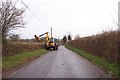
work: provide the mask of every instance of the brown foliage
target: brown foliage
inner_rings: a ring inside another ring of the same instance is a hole
[[[102,57],[108,61],[117,63],[118,59],[118,31],[111,31],[107,32],[103,32],[102,34],[99,34],[87,37],[80,38],[73,40],[67,43],[72,46],[77,47],[88,52],[89,53],[93,54],[94,55]]]
[[[40,49],[42,47],[41,44],[36,42],[37,43],[31,42],[26,42],[28,43],[24,42],[13,42],[11,43],[3,43],[2,50],[2,56],[7,56],[14,55],[19,53],[31,51]]]

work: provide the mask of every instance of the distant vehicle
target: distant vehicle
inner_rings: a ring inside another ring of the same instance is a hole
[[[58,50],[58,44],[55,39],[51,36],[51,37],[47,34],[50,32],[46,32],[46,33],[39,35],[39,37],[36,35],[34,35],[34,36],[38,42],[42,42],[40,41],[40,37],[42,37],[43,35],[47,35],[45,37],[45,42],[44,47],[48,50],[52,48],[54,49],[52,50]]]

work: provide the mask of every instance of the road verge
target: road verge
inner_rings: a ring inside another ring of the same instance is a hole
[[[77,53],[83,57],[89,60],[93,63],[100,67],[102,69],[108,74],[111,76],[118,77],[118,65],[114,63],[112,63],[105,61],[106,60],[97,56],[94,56],[78,48],[72,47],[74,46],[65,45],[67,48]]]
[[[29,52],[27,52],[23,53],[14,55],[14,56],[3,57],[2,60],[2,71],[4,72],[13,70],[18,69],[22,66],[28,63],[29,63],[38,57],[39,57],[44,54],[47,53],[47,50],[43,49],[38,50]]]

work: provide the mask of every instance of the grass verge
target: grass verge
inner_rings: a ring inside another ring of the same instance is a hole
[[[105,61],[105,59],[95,56],[92,55],[78,48],[73,47],[71,46],[65,45],[67,48],[75,52],[89,60],[100,67],[105,70],[105,72],[111,76],[118,77],[118,65],[116,64]]]
[[[33,60],[41,55],[46,53],[48,51],[44,49],[39,49],[41,50],[38,50],[30,52],[23,53],[14,55],[14,56],[3,57],[2,60],[2,69],[3,71],[7,71],[14,70],[21,66],[22,66],[27,63]]]

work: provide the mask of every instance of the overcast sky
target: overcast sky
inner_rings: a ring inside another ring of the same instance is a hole
[[[120,0],[22,0],[28,7],[24,15],[24,20],[27,24],[25,26],[26,28],[15,31],[15,33],[20,34],[20,37],[25,39],[28,38],[34,38],[35,33],[36,34],[39,35],[48,31],[50,32],[50,27],[54,28],[53,29],[53,36],[61,38],[65,35],[67,35],[70,33],[73,37],[78,34],[82,37],[84,36],[88,36],[102,32],[103,30],[105,31],[117,29],[117,27],[114,22],[114,21],[117,22],[118,12],[118,1]],[[25,7],[21,2],[21,0],[19,0],[18,4],[17,2],[17,7]]]

